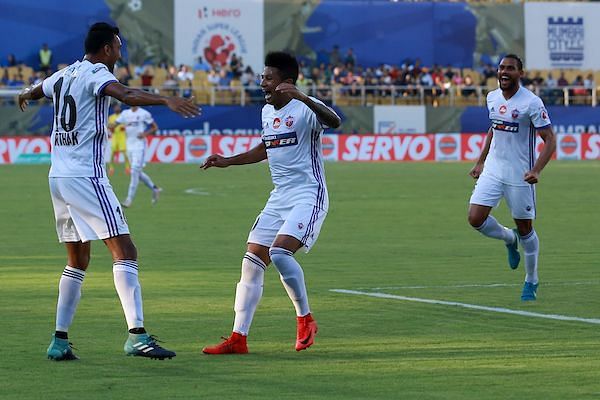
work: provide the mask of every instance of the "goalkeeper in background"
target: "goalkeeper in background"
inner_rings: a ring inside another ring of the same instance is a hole
[[[125,170],[126,174],[130,174],[130,166],[126,151],[126,134],[124,125],[120,124],[116,122],[122,111],[120,102],[113,105],[113,113],[108,118],[108,126],[111,134],[110,143],[111,141],[110,150],[110,155],[108,159],[108,172],[111,177],[114,173],[114,166],[113,162],[118,162],[120,159],[120,154],[123,154],[125,162]]]

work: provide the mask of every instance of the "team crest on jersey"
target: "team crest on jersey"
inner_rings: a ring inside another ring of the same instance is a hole
[[[511,114],[513,119],[517,119],[519,116],[519,111],[516,109],[514,109]]]
[[[274,129],[278,129],[280,127],[281,123],[281,122],[280,118],[276,117],[275,119],[274,117],[273,123],[273,127]]]
[[[304,228],[304,227],[303,223],[298,223],[298,229],[301,230]]]
[[[506,105],[502,105],[501,107],[500,105],[499,112],[501,114],[505,114],[507,110],[507,109]]]
[[[542,109],[541,115],[542,119],[546,120],[548,119],[548,115],[545,109]]]
[[[290,132],[288,133],[270,135],[264,136],[262,139],[266,149],[270,149],[297,145],[298,141],[297,140],[297,136],[296,132]]]
[[[286,127],[291,128],[294,122],[294,120],[292,116],[289,116],[285,118],[285,123]]]

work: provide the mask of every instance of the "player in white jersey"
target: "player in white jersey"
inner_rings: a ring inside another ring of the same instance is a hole
[[[52,149],[49,182],[59,241],[65,243],[67,254],[67,264],[60,279],[56,319],[56,330],[47,352],[48,358],[59,361],[78,359],[73,353],[68,338],[68,332],[81,296],[81,288],[90,259],[90,240],[103,240],[112,255],[114,283],[126,317],[129,333],[124,349],[128,355],[163,359],[174,357],[175,353],[159,346],[144,328],[141,289],[138,279],[137,250],[130,237],[127,222],[106,175],[104,159],[106,140],[106,121],[110,96],[128,105],[164,105],[186,117],[199,115],[199,109],[191,101],[180,98],[159,96],[121,85],[111,72],[121,55],[121,42],[118,28],[105,23],[96,23],[90,27],[85,40],[85,57],[45,79],[43,83],[26,89],[19,95],[19,106],[23,111],[30,100],[36,100],[45,96],[54,99],[54,121],[51,138]]]
[[[131,175],[127,198],[122,203],[123,207],[130,208],[136,193],[140,179],[152,192],[152,204],[155,204],[158,200],[161,189],[153,183],[152,179],[143,171],[145,163],[146,136],[154,134],[158,128],[150,113],[146,110],[136,106],[122,112],[116,120],[116,124],[122,124],[125,126],[127,155],[130,162],[131,170]]]
[[[520,298],[524,301],[536,300],[538,284],[538,268],[539,240],[532,223],[536,215],[536,203],[535,186],[542,170],[551,158],[556,146],[555,137],[548,114],[541,99],[530,91],[519,84],[523,73],[522,62],[518,56],[510,54],[504,57],[499,64],[497,72],[500,88],[488,93],[487,104],[491,125],[481,154],[477,162],[470,172],[471,176],[478,180],[470,200],[468,217],[469,223],[483,235],[504,241],[508,250],[509,265],[513,270],[518,267],[520,260],[518,245],[519,241],[523,248],[526,277]],[[499,224],[490,214],[492,208],[497,206],[501,198],[505,198],[517,228],[512,230]],[[539,158],[535,159],[536,132],[545,143]]]
[[[235,317],[232,335],[225,342],[202,349],[207,354],[247,353],[247,337],[254,314],[262,295],[265,269],[272,261],[295,308],[297,320],[297,334],[295,349],[299,351],[307,348],[313,344],[318,327],[310,312],[303,271],[293,254],[303,246],[307,252],[316,241],[328,210],[328,196],[325,180],[321,147],[321,136],[324,127],[338,127],[341,121],[338,115],[320,101],[299,91],[295,85],[298,75],[298,64],[294,56],[281,52],[273,52],[266,56],[261,85],[267,103],[262,109],[263,142],[247,152],[226,158],[220,155],[210,155],[203,165],[203,169],[255,163],[267,159],[274,186],[266,205],[257,218],[250,232],[247,242],[247,251],[242,259],[241,278],[237,285],[234,305]]]

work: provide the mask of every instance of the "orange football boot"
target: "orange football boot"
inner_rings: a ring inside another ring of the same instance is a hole
[[[247,337],[240,334],[236,332],[232,332],[231,336],[228,338],[223,337],[224,341],[222,343],[212,346],[208,346],[202,349],[202,352],[206,354],[244,354],[248,353],[247,342]]]
[[[313,319],[310,313],[305,316],[301,317],[297,317],[297,338],[295,346],[296,351],[300,351],[306,349],[311,346],[314,342],[314,338],[318,330],[317,322]]]

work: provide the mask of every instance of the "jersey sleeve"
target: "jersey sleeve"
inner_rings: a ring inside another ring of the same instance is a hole
[[[48,98],[52,98],[53,96],[54,85],[58,79],[63,70],[59,70],[46,79],[42,82],[42,88],[44,95]]]
[[[538,129],[546,127],[552,125],[547,111],[544,105],[542,100],[537,96],[533,98],[530,104],[529,111],[530,119],[535,128]]]
[[[94,96],[102,95],[104,88],[109,84],[113,82],[119,82],[116,78],[108,69],[105,65],[101,64],[95,64],[91,72],[89,80],[89,84],[91,89]]]
[[[144,117],[144,123],[148,125],[150,125],[154,123],[154,120],[150,112],[149,112],[145,110]]]

